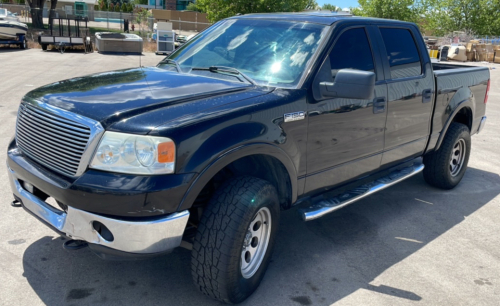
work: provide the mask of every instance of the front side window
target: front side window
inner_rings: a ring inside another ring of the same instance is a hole
[[[334,79],[338,71],[338,70],[347,68],[374,72],[374,63],[370,44],[364,28],[356,28],[345,31],[336,42],[330,54],[330,60],[332,75]]]
[[[329,27],[323,25],[308,23],[257,19],[229,19],[218,23],[186,43],[168,58],[175,60],[183,73],[200,74],[212,77],[232,78],[222,74],[216,75],[206,70],[192,69],[219,66],[235,68],[249,77],[259,85],[264,85],[293,88],[297,85],[309,62],[324,38]],[[172,65],[161,64],[157,67],[168,69],[172,69]]]
[[[395,79],[416,76],[418,76],[422,74],[421,62],[417,47],[411,33],[408,29],[394,28],[380,28],[380,29],[387,52],[387,58],[390,65],[391,79]]]

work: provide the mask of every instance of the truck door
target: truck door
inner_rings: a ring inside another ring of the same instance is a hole
[[[359,26],[337,29],[337,34],[333,34],[333,44],[327,57],[324,61],[313,81],[313,98],[308,101],[308,114],[309,118],[307,149],[307,174],[304,192],[322,188],[337,185],[379,168],[382,156],[386,115],[386,98],[387,90],[383,74],[382,61],[373,50],[378,50],[377,42],[369,38],[370,27]],[[350,99],[340,98],[326,98],[321,96],[317,89],[319,82],[333,82],[338,71],[347,68],[376,72],[375,94],[373,100]]]
[[[383,56],[384,66],[388,92],[388,106],[384,152],[381,166],[386,167],[421,155],[426,146],[430,130],[430,123],[433,104],[434,84],[434,79],[430,65],[429,57],[422,52],[423,42],[419,32],[414,27],[386,27],[382,26],[378,27],[381,40],[381,52]]]

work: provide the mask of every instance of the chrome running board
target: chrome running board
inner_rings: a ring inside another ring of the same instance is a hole
[[[414,163],[413,165],[393,172],[386,176],[351,190],[332,198],[319,201],[307,208],[301,209],[298,210],[303,220],[308,221],[316,219],[346,206],[365,197],[382,190],[393,185],[418,173],[424,169],[424,165],[420,163]]]

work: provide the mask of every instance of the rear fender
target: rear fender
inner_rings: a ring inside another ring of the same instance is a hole
[[[461,88],[456,92],[450,100],[443,115],[448,117],[447,118],[443,127],[441,130],[440,135],[436,143],[435,150],[438,150],[450,125],[457,114],[464,108],[469,108],[472,117],[470,119],[474,118],[475,104],[475,100],[473,94],[469,88]]]

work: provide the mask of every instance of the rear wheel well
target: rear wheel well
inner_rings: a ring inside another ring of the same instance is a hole
[[[234,177],[247,175],[259,178],[270,182],[276,189],[278,193],[281,208],[284,209],[291,207],[292,191],[291,183],[289,175],[284,165],[277,159],[268,155],[259,154],[255,155],[246,156],[235,161],[226,166],[213,176],[198,195],[190,210],[191,215],[195,222],[200,219],[203,209],[211,198],[214,191],[224,182]]]
[[[463,108],[459,110],[459,111],[455,116],[452,121],[453,122],[455,122],[463,124],[468,127],[469,131],[473,130],[472,129],[472,112],[470,108],[468,107],[463,107]]]

